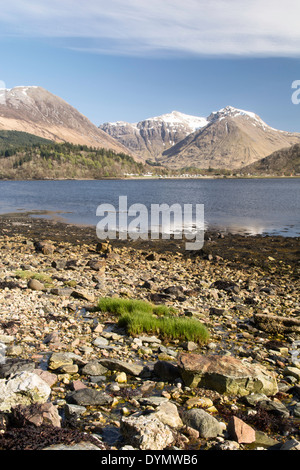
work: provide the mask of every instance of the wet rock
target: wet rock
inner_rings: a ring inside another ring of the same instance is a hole
[[[283,418],[288,418],[290,414],[288,409],[286,408],[284,404],[278,401],[266,400],[264,400],[259,402],[259,407],[275,415],[279,416]]]
[[[295,439],[291,439],[287,441],[280,447],[280,450],[300,450],[300,442]]]
[[[188,354],[184,353],[179,356],[178,365],[182,378],[186,385],[190,387],[195,387],[199,386],[204,387],[224,393],[243,396],[252,393],[263,393],[267,395],[275,395],[278,390],[276,379],[273,373],[267,371],[264,367],[257,364],[250,364],[242,361],[231,356],[216,356],[218,355],[206,356],[200,355],[193,353]]]

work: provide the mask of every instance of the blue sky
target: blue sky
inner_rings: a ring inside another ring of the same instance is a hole
[[[133,122],[177,110],[187,114],[205,116],[227,105],[255,112],[270,125],[278,129],[300,132],[300,106],[292,103],[292,83],[300,78],[300,0],[253,0],[245,2],[238,0],[162,0],[109,0],[88,0],[84,2],[77,0],[11,0],[1,7],[0,20],[0,82],[9,88],[20,85],[39,85],[59,96],[75,107],[97,125],[107,121],[123,120]]]

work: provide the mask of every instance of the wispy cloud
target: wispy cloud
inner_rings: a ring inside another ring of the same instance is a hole
[[[11,0],[0,7],[0,36],[13,35],[24,37],[48,37],[57,39],[65,46],[96,53],[135,55],[141,56],[167,54],[172,55],[222,55],[245,56],[273,56],[300,57],[300,30],[299,26],[300,8],[300,0],[249,0],[245,3],[238,0],[106,0],[29,0]]]

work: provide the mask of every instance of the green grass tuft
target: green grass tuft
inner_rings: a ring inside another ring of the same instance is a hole
[[[129,334],[134,336],[145,333],[152,334],[156,334],[167,339],[176,339],[192,341],[199,343],[206,343],[209,337],[209,334],[205,326],[196,319],[192,318],[179,316],[178,312],[173,308],[162,305],[157,306],[145,301],[131,299],[109,298],[100,298],[98,305],[98,309],[103,312],[107,312],[117,316],[119,326],[126,328]]]
[[[53,279],[48,275],[42,273],[38,273],[26,270],[17,270],[15,274],[15,276],[19,279],[26,279],[24,280],[31,279],[35,279],[39,281],[44,283],[46,285],[52,285],[53,283]]]

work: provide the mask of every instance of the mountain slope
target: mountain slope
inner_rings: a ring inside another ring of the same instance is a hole
[[[275,151],[300,142],[300,134],[286,132],[273,129],[265,123],[255,114],[228,106],[212,114],[207,118],[208,124],[199,130],[189,135],[179,143],[164,151],[159,161],[170,168],[178,168],[192,166],[200,168],[205,168],[235,169],[240,168],[259,160]]]
[[[0,156],[3,151],[8,153],[19,147],[24,146],[29,146],[37,144],[47,144],[51,143],[51,141],[40,137],[35,135],[17,131],[0,131]]]
[[[174,111],[168,114],[146,119],[137,123],[129,123],[121,121],[113,123],[104,123],[98,127],[104,131],[130,150],[136,154],[140,155],[145,160],[149,159],[154,160],[161,156],[162,152],[179,142],[195,130],[203,127],[208,123],[206,119],[201,117],[187,115],[176,111]]]
[[[11,130],[24,132],[57,142],[69,142],[75,144],[92,146],[98,148],[110,149],[117,152],[122,152],[129,153],[129,151],[107,134],[99,129],[73,107],[60,98],[40,87],[29,86],[25,87],[16,87],[12,89],[0,89],[0,130]]]
[[[277,151],[266,157],[248,166],[244,167],[241,171],[241,173],[252,175],[284,175],[288,176],[293,175],[300,175],[300,144],[296,144],[292,146],[278,151]]]
[[[42,141],[38,143],[21,145],[19,144],[16,148],[10,147],[6,150],[0,148],[0,179],[20,180],[47,179],[99,179],[107,177],[123,177],[129,174],[142,174],[147,171],[146,167],[142,164],[137,162],[129,155],[101,148],[101,149],[68,143],[58,143]]]

